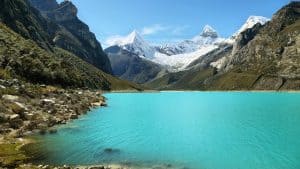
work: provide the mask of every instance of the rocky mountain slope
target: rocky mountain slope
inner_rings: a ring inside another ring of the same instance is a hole
[[[166,73],[167,70],[160,65],[143,58],[142,58],[135,54],[123,49],[118,46],[113,46],[106,49],[105,50],[105,51],[109,57],[112,67],[114,75],[122,79],[131,81],[136,83],[143,84],[149,81],[158,77],[162,74]]]
[[[39,10],[44,18],[49,22],[51,27],[47,30],[52,41],[56,46],[66,50],[78,56],[85,61],[93,65],[107,73],[111,74],[112,71],[109,60],[95,36],[91,31],[90,33],[89,27],[84,23],[77,17],[77,9],[75,5],[70,1],[65,1],[59,4],[54,0],[29,0],[32,6]]]
[[[139,88],[133,84],[118,79],[101,71],[95,67],[83,61],[73,54],[60,48],[53,48],[54,52],[48,52],[37,45],[34,41],[25,39],[18,34],[14,32],[4,25],[0,23],[0,68],[1,72],[7,72],[4,74],[9,74],[9,77],[20,79],[34,83],[57,85],[64,87],[85,87],[97,89],[110,90],[132,89]]]
[[[0,34],[1,41],[0,50],[0,63],[2,72],[7,72],[12,77],[35,83],[58,85],[64,87],[81,87],[96,88],[106,90],[134,89],[138,87],[131,83],[123,81],[103,72],[92,65],[87,63],[72,53],[57,46],[52,43],[50,29],[54,28],[61,27],[55,23],[44,18],[38,10],[30,6],[30,3],[26,0],[15,0],[13,1],[5,0],[0,2],[1,4],[0,17],[1,21]]]
[[[300,14],[300,2],[292,2],[280,10],[273,16],[272,20],[263,25],[259,22],[252,27],[243,31],[235,38],[235,43],[231,46],[227,46],[225,50],[217,49],[192,63],[189,70],[173,74],[168,74],[147,84],[152,87],[167,89],[220,90],[297,90],[300,88],[299,77],[299,50],[300,22],[299,18]],[[191,84],[188,86],[181,85],[181,80]],[[204,58],[205,62],[201,62]],[[195,74],[192,76],[188,75]]]
[[[220,70],[220,74],[207,81],[206,88],[227,89],[233,90],[240,89],[251,90],[249,89],[264,90],[298,90],[300,87],[299,79],[300,34],[300,2],[292,2],[284,7],[275,14],[270,22],[268,22],[265,26],[257,25],[251,29],[246,30],[240,35],[232,53],[227,59],[223,66],[224,68]]]
[[[29,2],[24,0],[13,0],[15,1],[7,0],[0,0],[0,21],[22,36],[27,39],[31,39],[37,43],[41,47],[47,50],[51,50],[53,46],[52,38],[49,33],[51,29],[56,29],[57,25],[51,25],[49,21],[45,20],[39,12],[39,11],[30,6]]]

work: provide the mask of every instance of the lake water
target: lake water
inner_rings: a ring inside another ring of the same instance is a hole
[[[37,137],[42,140],[41,147],[48,156],[42,162],[54,164],[90,164],[113,163],[144,166],[162,165],[166,167],[172,167],[195,169],[300,169],[300,94],[296,93],[213,92],[163,92],[161,93],[119,93],[105,94],[109,107],[96,109],[79,119],[59,128],[58,134]]]

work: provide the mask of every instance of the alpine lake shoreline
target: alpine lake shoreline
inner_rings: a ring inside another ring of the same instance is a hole
[[[113,168],[106,166],[79,167],[61,166],[39,165],[30,163],[34,158],[34,150],[31,150],[36,141],[30,137],[37,134],[45,135],[46,134],[55,134],[57,131],[56,127],[66,124],[71,121],[77,119],[81,116],[86,114],[95,107],[107,106],[105,97],[101,96],[103,92],[99,90],[77,89],[64,89],[60,87],[45,85],[34,85],[30,83],[26,83],[17,79],[11,79],[9,80],[0,80],[0,94],[1,98],[0,103],[0,169],[11,168],[29,169],[34,168],[52,169],[69,168]]]
[[[58,87],[43,85],[33,85],[29,83],[24,83],[16,79],[9,80],[0,80],[0,97],[1,95],[0,107],[0,169],[4,168],[35,169],[119,169],[136,168],[129,164],[103,164],[87,166],[70,166],[66,165],[60,166],[54,166],[46,164],[37,164],[34,162],[39,154],[36,152],[34,144],[38,141],[32,138],[33,135],[39,134],[43,135],[48,134],[54,134],[58,132],[56,128],[69,122],[77,119],[91,111],[92,109],[107,106],[106,98],[101,94],[110,93],[149,93],[172,92],[186,92],[185,90],[171,91],[173,90],[163,91],[147,90],[142,92],[136,91],[112,91],[106,92],[98,90],[78,89],[65,89]],[[193,90],[192,92],[260,92],[297,93],[300,91],[271,91],[267,90],[257,91],[249,91],[245,90],[235,91],[223,91],[219,90],[209,91],[197,91]],[[166,164],[163,166],[155,166],[159,168],[172,168],[172,164]],[[7,111],[11,114],[5,114],[1,111]],[[140,169],[145,167],[136,167]]]

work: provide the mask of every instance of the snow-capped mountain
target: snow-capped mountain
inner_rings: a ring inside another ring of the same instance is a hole
[[[245,23],[246,24],[243,24],[239,30],[234,33],[231,37],[226,40],[227,43],[231,43],[233,44],[235,43],[238,36],[240,34],[246,30],[250,28],[252,28],[258,23],[262,24],[260,25],[265,25],[271,19],[261,16],[250,16]],[[222,57],[224,58],[221,58],[215,62],[211,63],[210,65],[215,68],[220,69],[226,65],[226,64],[230,58],[226,57]],[[231,55],[230,57],[232,57]]]
[[[221,45],[228,44],[233,44],[237,36],[242,32],[258,23],[265,24],[269,19],[264,17],[258,16],[250,16],[244,25],[235,33],[231,37],[227,39],[219,37],[217,31],[208,25],[205,26],[200,34],[188,40],[183,41],[175,44],[167,44],[160,46],[152,46],[141,37],[138,32],[134,31],[125,37],[121,37],[115,40],[111,45],[114,46],[118,46],[121,48],[139,56],[143,58],[167,67],[171,71],[178,71],[186,69],[188,65],[197,59],[216,49]],[[215,67],[219,67],[221,59],[220,62],[213,64]]]
[[[225,40],[223,38],[219,38],[217,31],[210,26],[208,25],[207,25],[203,28],[202,33],[189,40],[185,40],[181,42],[174,44],[166,44],[159,47],[156,47],[160,52],[165,54],[168,55],[175,55],[189,53],[195,52],[204,46],[213,45],[214,45],[223,41]]]
[[[156,49],[148,44],[148,41],[147,43],[135,29],[134,31],[127,36],[125,37],[121,37],[117,39],[116,39],[112,42],[111,43],[112,46],[118,46],[125,50],[129,51],[133,53],[142,57],[149,58],[149,59],[153,58],[154,55],[156,51]]]
[[[200,35],[196,36],[190,40],[186,40],[180,43],[176,44],[169,45],[164,45],[164,47],[158,47],[149,45],[139,34],[137,31],[134,31],[125,37],[116,39],[111,45],[120,47],[121,48],[139,56],[143,58],[159,64],[168,67],[170,71],[178,71],[183,69],[194,60],[216,48],[217,47],[217,43],[223,40],[222,38],[219,38],[217,32],[211,27],[207,25],[203,29],[202,33]]]
[[[242,26],[239,30],[232,35],[231,39],[235,39],[239,34],[247,29],[251,28],[258,23],[260,23],[262,25],[266,24],[270,19],[262,16],[250,16],[247,20],[245,24],[243,25]]]

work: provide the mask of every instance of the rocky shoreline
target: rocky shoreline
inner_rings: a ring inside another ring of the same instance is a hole
[[[77,89],[64,89],[59,87],[44,85],[35,85],[15,79],[4,80],[0,79],[0,161],[0,168],[55,168],[55,167],[45,166],[37,166],[25,163],[31,160],[21,148],[32,141],[24,138],[27,136],[38,133],[43,134],[53,134],[57,132],[54,126],[65,124],[71,120],[77,119],[80,116],[87,113],[90,109],[95,107],[106,106],[105,97],[101,96],[102,92],[97,90]],[[64,166],[62,167],[56,167],[57,168],[72,168],[70,167]],[[96,166],[102,168],[105,166]]]
[[[96,107],[107,106],[106,102],[106,98],[102,96],[103,92],[98,90],[78,89],[65,89],[57,86],[41,85],[36,85],[16,79],[10,79],[6,80],[0,79],[0,163],[0,169],[77,169],[142,169],[154,169],[175,168],[169,164],[165,165],[166,164],[151,166],[142,166],[131,164],[104,164],[88,166],[58,166],[33,164],[35,157],[35,150],[32,150],[31,144],[34,146],[36,140],[31,140],[30,137],[35,134],[54,134],[58,132],[55,128],[56,126],[65,124],[72,120],[77,119],[82,115],[86,114],[90,110]]]

